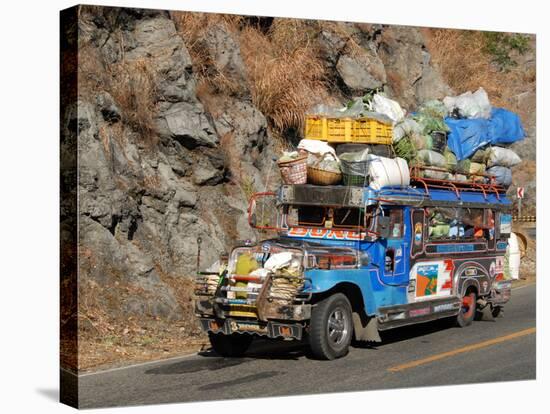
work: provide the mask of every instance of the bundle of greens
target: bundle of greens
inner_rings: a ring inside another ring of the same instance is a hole
[[[396,156],[404,159],[408,162],[412,161],[417,155],[417,151],[410,137],[406,137],[393,144],[393,146]]]
[[[428,135],[435,131],[448,132],[449,130],[448,126],[445,124],[444,119],[447,113],[445,106],[440,101],[432,100],[424,103],[413,117],[418,123],[422,129],[423,134]]]

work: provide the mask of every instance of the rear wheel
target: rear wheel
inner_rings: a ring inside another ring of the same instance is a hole
[[[457,326],[462,327],[469,326],[473,321],[476,314],[476,308],[477,296],[474,290],[468,290],[462,299],[462,303],[461,308],[456,321]]]
[[[249,347],[253,339],[252,335],[246,334],[231,334],[233,335],[216,334],[209,332],[209,340],[214,351],[221,356],[226,357],[237,357],[243,355]]]
[[[309,339],[311,350],[315,357],[322,359],[330,360],[344,356],[348,353],[353,334],[353,328],[351,306],[345,294],[337,293],[321,301],[314,307],[311,318]]]

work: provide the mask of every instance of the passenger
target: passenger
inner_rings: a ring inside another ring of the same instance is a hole
[[[474,233],[475,233],[474,227],[468,226],[467,226],[464,232],[464,237],[466,238],[470,238],[474,237]]]

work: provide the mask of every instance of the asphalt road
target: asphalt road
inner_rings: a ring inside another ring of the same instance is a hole
[[[372,347],[353,347],[347,357],[333,361],[319,361],[311,359],[304,344],[258,341],[245,357],[236,359],[220,358],[210,351],[196,355],[79,376],[79,399],[81,408],[116,406],[304,394],[487,382],[536,379],[535,346],[535,284],[514,289],[511,300],[500,317],[493,321],[477,321],[466,329],[455,328],[442,321],[398,329],[384,334],[382,343]]]

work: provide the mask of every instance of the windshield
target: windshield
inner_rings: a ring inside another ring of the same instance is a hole
[[[371,226],[372,214],[370,207],[365,215],[365,208],[343,207],[344,208],[331,207],[307,206],[287,206],[286,211],[286,222],[289,227],[317,227],[341,229],[363,230]]]
[[[286,266],[290,266],[299,273],[302,269],[303,265],[303,254],[302,250],[289,248],[285,246],[278,246],[274,244],[267,244],[263,243],[261,245],[250,247],[240,247],[236,248],[232,251],[229,263],[228,270],[230,274],[248,275],[259,269],[263,269],[267,262],[267,267],[276,263],[282,266],[278,261],[285,259],[288,263],[285,262]],[[285,254],[284,257],[280,254]]]

